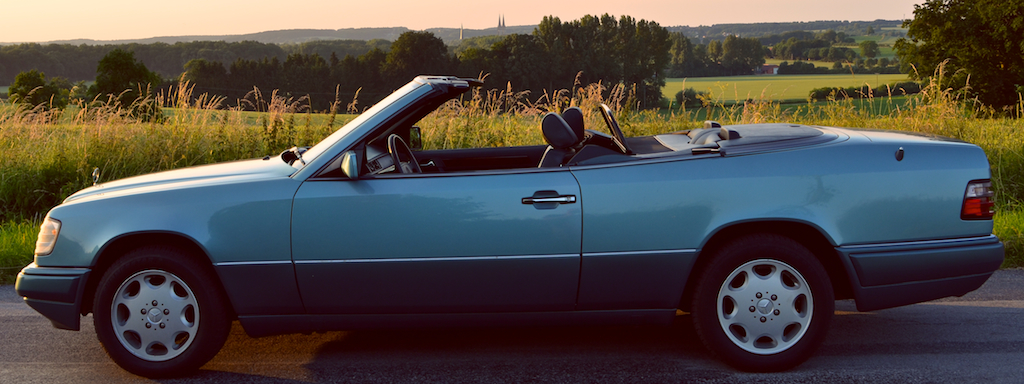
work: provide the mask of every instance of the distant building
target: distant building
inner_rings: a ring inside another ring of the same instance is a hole
[[[760,67],[755,73],[761,75],[778,75],[779,65],[769,64],[765,64]]]
[[[505,26],[504,16],[500,14],[497,30],[499,36],[501,36],[505,35],[506,31]]]

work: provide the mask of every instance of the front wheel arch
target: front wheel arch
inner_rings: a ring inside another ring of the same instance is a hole
[[[108,270],[101,275],[93,302],[94,324],[97,337],[110,357],[120,366],[129,372],[151,378],[175,377],[191,373],[213,358],[222,347],[230,331],[232,316],[226,297],[214,274],[207,264],[177,248],[163,245],[152,245],[135,248],[114,261]]]
[[[100,280],[113,263],[135,249],[150,246],[157,246],[173,248],[193,259],[209,271],[215,280],[215,284],[223,290],[223,286],[206,251],[194,240],[179,233],[167,232],[139,232],[119,236],[111,240],[101,248],[91,268],[90,278],[87,282],[82,297],[81,315],[88,315],[92,310],[94,297]],[[232,305],[229,305],[231,318],[236,318]]]

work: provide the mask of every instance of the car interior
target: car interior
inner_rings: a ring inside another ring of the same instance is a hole
[[[616,163],[667,156],[690,156],[712,154],[725,155],[725,149],[750,145],[763,149],[765,143],[788,142],[772,146],[804,145],[807,139],[822,135],[822,131],[811,127],[781,124],[770,130],[755,131],[752,127],[738,126],[723,127],[716,122],[707,121],[703,128],[642,137],[624,137],[609,107],[602,105],[599,110],[604,118],[608,134],[585,127],[583,111],[576,107],[570,107],[560,113],[550,112],[543,117],[540,128],[547,145],[428,150],[422,149],[419,127],[412,124],[420,118],[392,123],[392,128],[369,140],[357,150],[363,153],[359,161],[360,175],[386,176],[392,174],[422,173],[427,174],[476,172],[533,168],[549,168]],[[339,171],[341,159],[321,172],[319,177],[344,177]],[[411,114],[422,118],[426,114]]]

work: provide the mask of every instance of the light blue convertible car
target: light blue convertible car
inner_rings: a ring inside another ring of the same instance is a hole
[[[16,290],[28,304],[61,329],[79,330],[81,316],[92,313],[98,338],[112,359],[128,371],[153,378],[191,373],[217,354],[236,318],[250,335],[373,328],[542,324],[671,323],[679,310],[690,312],[697,332],[709,349],[736,368],[754,371],[786,370],[806,360],[824,340],[837,299],[854,299],[859,310],[873,310],[963,294],[980,287],[1003,260],[1003,245],[992,233],[993,201],[988,161],[980,147],[954,140],[903,133],[784,124],[720,126],[710,121],[703,128],[645,137],[625,138],[609,108],[599,109],[607,127],[584,127],[583,112],[575,108],[544,116],[541,128],[549,146],[414,151],[421,118],[480,83],[475,80],[421,75],[312,148],[292,148],[278,156],[157,173],[99,184],[74,194],[49,212],[41,228],[33,262],[18,275]]]

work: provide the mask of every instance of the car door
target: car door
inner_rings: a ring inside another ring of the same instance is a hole
[[[696,259],[697,249],[714,213],[706,199],[694,197],[707,192],[700,180],[714,159],[707,160],[616,164],[572,167],[583,195],[587,197],[582,246],[581,277],[577,310],[659,309],[674,308],[678,304],[691,269]]]
[[[581,203],[578,183],[568,170],[525,169],[487,174],[435,175],[388,175],[357,179],[308,180],[298,189],[293,205],[292,246],[299,288],[308,314],[467,313],[574,310],[578,285],[581,245]]]

